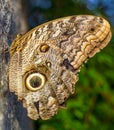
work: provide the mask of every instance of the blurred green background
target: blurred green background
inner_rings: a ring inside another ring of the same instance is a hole
[[[45,121],[39,120],[35,121],[35,130],[97,130],[95,129],[102,130],[114,130],[114,37],[112,37],[112,39],[108,46],[99,53],[95,55],[92,59],[89,59],[87,63],[83,66],[80,73],[79,74],[79,80],[77,84],[76,85],[76,91],[77,93],[73,95],[68,99],[67,104],[67,109],[61,109],[52,119]],[[32,28],[44,22],[57,18],[72,15],[87,14],[98,15],[104,17],[110,21],[112,28],[112,32],[114,32],[114,27],[113,29],[114,21],[114,0],[28,0],[28,13],[28,23],[30,28]]]

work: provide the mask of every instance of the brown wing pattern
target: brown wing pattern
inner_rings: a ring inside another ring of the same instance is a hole
[[[107,45],[111,38],[111,34],[110,27],[109,23],[104,19],[96,16],[86,15],[80,15],[78,16],[71,16],[54,20],[39,26],[33,29],[27,33],[15,39],[12,44],[10,49],[10,53],[11,57],[9,67],[9,87],[10,91],[15,93],[17,95],[18,99],[22,101],[24,107],[26,107],[27,111],[29,117],[35,120],[41,118],[44,120],[49,119],[57,113],[59,108],[63,107],[68,97],[75,92],[75,83],[77,82],[78,78],[77,74],[80,70],[81,66],[88,58],[93,56]]]

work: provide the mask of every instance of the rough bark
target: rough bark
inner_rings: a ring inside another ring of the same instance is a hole
[[[26,26],[26,22],[23,15],[21,4],[21,0],[0,0],[0,130],[32,130],[32,121],[26,117],[26,111],[22,106],[20,102],[19,102],[14,94],[9,92],[8,87],[8,72],[9,54],[9,46],[12,40],[12,37],[16,37],[14,36],[19,32],[25,32],[27,28]]]

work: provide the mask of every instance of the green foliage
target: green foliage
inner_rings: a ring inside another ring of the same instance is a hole
[[[112,41],[108,46],[99,53],[96,55],[91,59],[83,66],[79,75],[79,80],[77,84],[76,83],[76,88],[77,94],[72,95],[68,100],[67,103],[67,109],[63,110],[63,109],[59,111],[59,113],[51,119],[47,121],[38,120],[35,124],[36,124],[36,130],[97,130],[95,129],[102,130],[114,130],[114,47],[113,40],[114,42],[114,38],[113,36]],[[79,1],[74,3],[72,0],[60,1],[62,0],[52,0],[53,5],[51,9],[50,9],[45,12],[49,18],[49,19],[53,19],[58,17],[71,15],[74,14],[94,14],[94,12],[89,12],[89,10],[87,10],[86,6]]]

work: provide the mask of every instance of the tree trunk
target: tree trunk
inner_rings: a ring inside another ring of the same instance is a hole
[[[9,53],[9,46],[11,42],[12,41],[11,36],[15,37],[15,35],[19,32],[25,32],[27,28],[26,23],[26,21],[24,17],[21,4],[21,0],[0,0],[0,130],[33,130],[32,123],[32,121],[26,117],[26,110],[24,109],[19,101],[17,101],[17,97],[12,93],[9,92],[8,87],[8,71]]]

